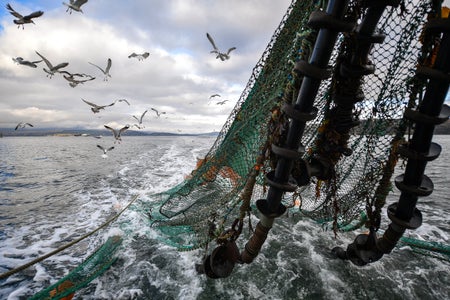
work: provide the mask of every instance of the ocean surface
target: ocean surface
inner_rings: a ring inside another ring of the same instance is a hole
[[[261,252],[252,264],[236,266],[230,277],[217,280],[209,279],[196,273],[194,264],[202,262],[203,250],[180,252],[158,241],[156,232],[148,226],[148,220],[135,209],[128,209],[112,225],[66,250],[0,282],[0,299],[25,299],[60,279],[78,265],[110,236],[120,234],[125,240],[117,261],[107,272],[76,293],[74,299],[398,299],[450,299],[450,262],[413,252],[410,247],[397,248],[379,261],[364,267],[358,267],[348,262],[334,259],[330,256],[330,249],[337,245],[345,247],[360,232],[340,233],[336,239],[333,232],[307,219],[283,216],[277,219]],[[165,190],[179,183],[195,168],[196,158],[206,154],[216,139],[209,137],[124,137],[122,143],[114,145],[112,137],[97,139],[90,137],[8,137],[0,139],[0,273],[24,264],[72,241],[93,230],[120,211],[138,193],[138,202],[156,201],[150,195]],[[437,136],[433,139],[443,147],[443,152],[438,159],[428,164],[426,174],[434,181],[435,189],[431,196],[419,199],[418,206],[423,215],[423,225],[415,231],[406,230],[406,236],[450,245],[450,136]],[[116,147],[104,157],[96,144]],[[400,193],[395,189],[388,199],[388,203],[396,202]]]

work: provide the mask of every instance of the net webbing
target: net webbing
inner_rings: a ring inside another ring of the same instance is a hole
[[[293,69],[295,62],[301,59],[307,60],[312,50],[317,33],[306,25],[312,10],[324,9],[326,1],[302,1],[293,1],[256,66],[245,89],[211,149],[198,166],[184,182],[165,192],[152,196],[155,201],[140,204],[138,208],[147,215],[151,212],[153,226],[161,231],[163,241],[182,250],[196,249],[223,235],[237,218],[242,220],[251,205],[243,205],[250,194],[252,203],[257,199],[265,198],[267,191],[264,175],[273,169],[276,159],[270,150],[272,145],[282,142],[289,121],[280,108],[285,103],[294,104],[302,79]],[[429,1],[415,1],[407,0],[397,8],[386,8],[378,28],[387,35],[384,42],[373,46],[369,59],[376,69],[373,74],[364,76],[361,88],[365,100],[357,103],[351,115],[362,122],[344,139],[336,134],[331,127],[334,105],[330,97],[336,90],[336,77],[323,81],[314,104],[319,110],[315,120],[308,122],[302,138],[302,144],[305,148],[305,158],[323,150],[323,144],[344,140],[345,145],[354,152],[349,156],[340,156],[333,159],[335,176],[332,182],[316,180],[292,193],[286,193],[283,199],[284,204],[291,207],[296,204],[302,214],[322,222],[332,220],[341,225],[349,224],[360,216],[367,208],[370,220],[377,222],[386,197],[391,188],[391,176],[398,157],[391,151],[403,141],[408,125],[402,118],[405,108],[417,105],[423,88],[415,76],[415,69],[420,57],[427,55],[421,36],[422,28],[433,8]],[[330,61],[331,67],[346,54],[352,34],[341,34]],[[365,14],[356,1],[351,1],[347,19],[361,19]]]

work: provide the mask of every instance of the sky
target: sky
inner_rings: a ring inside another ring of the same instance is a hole
[[[28,122],[39,128],[49,127],[103,129],[105,124],[116,129],[136,123],[133,116],[140,117],[144,111],[149,110],[143,119],[144,131],[158,131],[192,133],[220,131],[244,89],[255,65],[258,61],[290,4],[291,0],[166,0],[137,0],[129,1],[91,0],[82,6],[83,12],[66,12],[67,7],[59,1],[42,0],[38,1],[1,1],[0,18],[0,128],[13,128],[20,122]],[[72,88],[60,73],[49,79],[43,70],[44,62],[33,68],[16,64],[11,58],[19,57],[31,61],[40,60],[35,51],[39,52],[54,65],[64,62],[70,63],[63,70],[73,73],[85,73],[97,78]],[[42,16],[34,19],[35,24],[26,24],[24,30],[13,23],[14,17],[6,10],[6,3],[23,16],[38,10],[45,11]],[[229,60],[222,61],[210,53],[212,46],[206,37],[207,32],[212,36],[221,52],[236,46]],[[95,115],[81,98],[99,105],[107,105],[119,99],[126,99],[130,104],[119,102]],[[100,70],[88,63],[90,62],[105,69],[108,57],[112,59],[111,76],[106,82]],[[132,52],[139,53],[149,52],[150,56],[142,61],[128,57]],[[150,107],[167,113],[158,118]],[[215,104],[223,100],[229,100],[224,105]],[[221,95],[210,100],[210,96],[217,93]]]
[[[137,0],[129,1],[91,0],[82,6],[83,13],[75,12],[69,14],[60,0],[24,1],[1,1],[0,18],[0,128],[13,128],[20,122],[29,122],[40,128],[58,127],[69,128],[104,129],[104,124],[117,129],[137,122],[132,116],[140,117],[144,111],[149,110],[143,119],[144,131],[161,131],[179,133],[202,133],[220,131],[245,87],[254,67],[260,58],[292,0]],[[64,70],[73,73],[83,73],[95,76],[94,80],[72,88],[60,73],[49,79],[42,69],[46,65],[42,62],[35,68],[15,64],[11,58],[19,56],[31,61],[39,60],[36,50],[55,65],[64,62],[70,63]],[[35,24],[26,24],[24,30],[13,23],[14,18],[6,9],[6,3],[10,3],[14,10],[25,15],[41,9],[45,15],[35,19]],[[211,53],[212,47],[205,35],[208,31],[221,51],[236,47],[229,60],[221,61]],[[95,115],[81,98],[103,106],[125,98],[131,105],[121,101]],[[111,78],[104,82],[102,72],[88,62],[104,68],[109,57],[112,61]],[[138,53],[149,52],[150,56],[143,61],[127,57],[133,52]],[[167,113],[158,118],[150,107]],[[210,96],[217,93],[222,96],[209,100]],[[224,105],[217,105],[217,101],[228,100]],[[450,4],[450,0],[445,0],[444,4]],[[450,102],[448,94],[446,103]]]

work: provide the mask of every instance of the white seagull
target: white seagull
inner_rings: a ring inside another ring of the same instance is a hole
[[[210,33],[206,33],[208,39],[212,45],[213,46],[213,50],[209,52],[211,53],[215,53],[216,55],[216,59],[220,59],[223,61],[228,60],[230,57],[230,52],[236,49],[236,47],[232,47],[228,49],[226,53],[220,52],[220,51],[215,44],[214,40],[212,38],[209,34]]]
[[[139,60],[137,61],[142,61],[147,58],[150,54],[149,52],[145,52],[142,54],[137,54],[133,52],[133,53],[128,56],[128,58],[132,58],[135,57]]]
[[[128,129],[129,129],[129,125],[124,126],[124,127],[119,130],[116,130],[106,125],[104,125],[104,127],[112,131],[115,139],[115,144],[117,140],[120,144],[121,138],[121,134]]]
[[[87,0],[70,0],[70,3],[68,4],[64,2],[62,4],[67,6],[68,7],[66,11],[67,13],[68,11],[71,15],[73,10],[83,13],[81,6],[87,2],[89,1]]]
[[[12,58],[12,60],[16,63],[20,65],[23,65],[28,66],[33,68],[37,68],[37,63],[39,63],[43,61],[44,60],[34,61],[29,61],[25,60],[21,57]]]
[[[20,128],[25,128],[27,126],[34,127],[32,124],[28,123],[20,122],[20,124],[19,122],[15,128],[15,130],[19,129]]]
[[[220,101],[215,104],[219,105],[223,105],[228,101],[230,100],[222,100],[224,101]]]
[[[133,115],[133,118],[137,120],[138,122],[138,124],[134,124],[134,126],[135,126],[139,129],[141,129],[145,127],[142,124],[143,118],[147,112],[149,110],[146,110],[139,118]]]
[[[114,146],[108,147],[110,148],[105,148],[100,145],[97,145],[97,147],[103,151],[103,155],[102,156],[103,158],[107,158],[107,155],[106,155],[108,151],[110,151],[114,149]]]
[[[94,63],[88,62],[88,63],[98,68],[105,76],[104,81],[107,81],[109,76],[111,79],[111,76],[109,72],[112,64],[112,60],[109,58],[108,57],[107,64],[107,65],[105,69],[103,69],[97,65],[93,64]]]
[[[37,11],[25,16],[22,15],[13,9],[9,3],[8,4],[7,2],[6,7],[13,16],[18,18],[12,21],[20,28],[21,25],[24,30],[24,24],[31,24],[29,23],[35,24],[33,20],[31,19],[36,18],[41,16],[45,13],[42,11]]]
[[[95,104],[86,100],[82,98],[81,97],[82,101],[91,106],[91,109],[94,114],[100,112],[100,110],[105,109],[105,107],[113,106],[116,103],[114,102],[108,105],[103,105],[103,106]]]
[[[166,112],[160,112],[154,108],[151,108],[151,110],[152,110],[156,113],[157,117],[160,117],[161,114],[166,114]]]
[[[73,88],[77,86],[79,84],[83,84],[84,82],[91,81],[95,79],[96,78],[90,75],[77,73],[70,73],[66,71],[61,71],[59,72],[64,74],[63,77],[68,81],[70,86]],[[76,77],[80,78],[81,79],[76,79]]]
[[[129,107],[130,105],[130,103],[125,99],[119,99],[114,102],[124,102],[128,104]]]
[[[59,64],[55,66],[52,65],[49,60],[36,51],[35,51],[37,55],[39,55],[46,64],[48,68],[48,70],[44,68],[42,69],[47,73],[47,77],[52,78],[52,77],[55,73],[60,72],[59,70],[69,65],[69,63],[65,62]]]

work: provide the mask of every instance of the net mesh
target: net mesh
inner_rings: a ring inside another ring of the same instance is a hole
[[[429,1],[413,1],[405,0],[398,8],[386,8],[377,29],[387,35],[384,42],[373,46],[369,56],[370,61],[376,68],[374,73],[363,77],[360,85],[356,85],[364,97],[346,117],[352,120],[360,119],[360,124],[344,135],[336,131],[336,109],[331,94],[353,88],[356,84],[334,74],[329,80],[322,81],[314,105],[318,110],[317,118],[307,123],[301,142],[305,149],[305,160],[319,153],[332,160],[334,171],[333,180],[315,180],[291,193],[285,193],[282,202],[289,207],[293,207],[306,216],[319,221],[333,220],[337,224],[349,224],[366,211],[371,221],[377,223],[387,194],[391,188],[391,176],[397,160],[394,150],[402,140],[409,124],[401,119],[405,108],[417,106],[424,85],[415,75],[416,65],[429,56],[430,50],[421,34],[428,16],[436,14],[436,7]],[[326,9],[326,1],[305,0],[292,2],[275,33],[254,69],[247,85],[212,147],[204,159],[198,161],[197,167],[184,182],[165,192],[151,196],[157,200],[140,204],[139,208],[147,215],[151,213],[153,226],[161,231],[163,241],[182,250],[192,250],[203,246],[215,239],[223,237],[235,220],[243,220],[248,215],[255,200],[265,198],[268,188],[265,181],[265,175],[274,168],[277,158],[270,150],[272,144],[282,145],[289,121],[280,108],[285,103],[294,104],[303,78],[292,70],[297,60],[308,60],[313,48],[317,32],[306,25],[312,11]],[[340,34],[331,57],[330,66],[335,66],[351,52],[352,34]],[[360,1],[351,1],[345,19],[359,21],[367,11],[359,6]],[[344,146],[354,151],[350,156],[336,155],[332,145]]]

